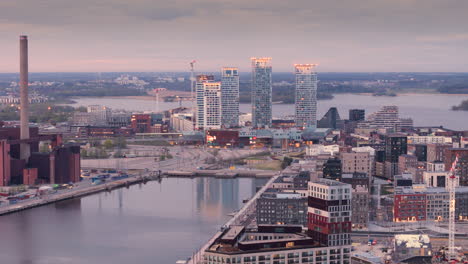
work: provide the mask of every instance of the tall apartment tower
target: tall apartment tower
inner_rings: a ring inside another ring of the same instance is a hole
[[[352,194],[352,189],[351,185],[333,180],[325,179],[320,179],[316,181],[308,183],[308,234],[322,245],[327,246],[342,246],[351,244],[350,234],[351,232],[351,222],[352,210],[351,206]]]
[[[271,127],[272,119],[272,68],[270,64],[271,58],[251,58],[252,68],[252,123],[253,127],[258,128]]]
[[[297,127],[305,128],[310,127],[316,127],[317,119],[317,75],[315,71],[315,64],[295,64],[296,87],[295,102],[295,122]]]
[[[202,74],[196,76],[195,94],[196,102],[196,129],[200,129],[203,130],[204,124],[204,88],[203,83],[207,82],[211,82],[215,80],[213,75],[206,75]]]
[[[385,177],[389,179],[393,179],[394,175],[398,174],[398,164],[400,155],[407,154],[407,136],[403,134],[390,134],[385,137]]]
[[[217,129],[221,128],[221,82],[214,82],[214,77],[211,75],[198,75],[197,78],[196,90],[197,112],[197,120],[196,124],[198,129],[200,130]]]
[[[222,126],[227,128],[238,127],[239,125],[239,75],[237,67],[223,67],[221,73],[221,99],[222,115],[221,120]]]
[[[29,139],[29,109],[28,86],[28,40],[27,36],[22,35],[20,38],[20,109],[20,139],[25,140]],[[20,146],[20,158],[27,162],[30,156],[30,146],[26,143],[22,143]]]

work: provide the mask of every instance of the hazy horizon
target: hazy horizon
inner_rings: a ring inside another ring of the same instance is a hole
[[[468,72],[468,34],[466,30],[468,1],[450,0],[375,0],[325,1],[303,0],[290,1],[248,0],[155,1],[145,0],[84,0],[80,1],[62,0],[17,0],[0,3],[0,72],[13,73],[18,71],[19,35],[29,35],[30,72],[184,72],[189,70],[188,63],[195,58],[197,72],[216,72],[220,67],[231,65],[239,67],[242,72],[249,72],[251,56],[265,56],[272,57],[273,72],[292,72],[294,63],[318,63],[317,72]]]

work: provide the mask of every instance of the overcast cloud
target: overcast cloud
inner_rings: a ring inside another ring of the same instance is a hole
[[[239,66],[242,71],[249,71],[249,58],[253,56],[268,56],[273,58],[274,71],[291,71],[293,63],[319,63],[318,71],[458,71],[468,71],[468,1],[464,0],[280,0],[204,0],[198,1],[178,0],[1,0],[0,5],[0,72],[18,72],[18,35],[27,34],[30,40],[30,70],[35,72],[64,71],[187,71],[189,60],[196,59],[198,71],[214,71],[225,65]]]

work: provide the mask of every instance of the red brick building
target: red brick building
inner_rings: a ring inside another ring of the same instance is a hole
[[[131,119],[131,127],[135,134],[136,133],[151,133],[151,115],[149,114],[132,114]]]
[[[409,221],[426,221],[426,194],[410,193],[412,194],[394,194],[394,222]]]
[[[27,184],[31,185],[39,182],[54,183],[61,183],[76,182],[80,180],[80,146],[72,144],[66,145],[63,144],[61,135],[39,135],[37,128],[30,128],[30,138],[25,140],[20,139],[20,130],[16,127],[1,127],[0,132],[0,186],[6,186],[14,184]],[[21,159],[19,144],[29,144],[32,153],[28,159]],[[47,153],[42,153],[38,152],[38,147],[40,141],[46,141],[50,142],[51,151]]]

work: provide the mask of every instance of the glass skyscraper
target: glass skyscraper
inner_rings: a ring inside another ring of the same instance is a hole
[[[221,74],[221,94],[222,116],[222,126],[227,128],[238,127],[239,125],[239,75],[237,67],[223,67]]]
[[[312,127],[316,127],[317,121],[317,96],[316,98],[317,90],[317,75],[315,71],[315,64],[296,64],[295,67],[296,84],[295,99],[295,122],[297,127],[303,128]]]
[[[253,127],[258,128],[271,127],[272,119],[272,68],[270,64],[271,58],[251,58],[252,66],[252,123]]]

